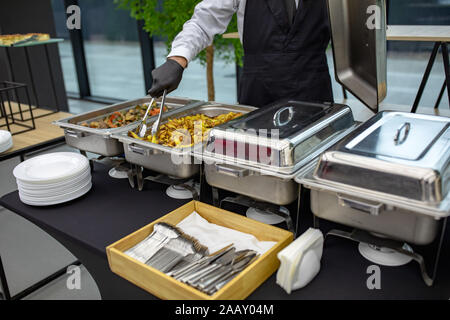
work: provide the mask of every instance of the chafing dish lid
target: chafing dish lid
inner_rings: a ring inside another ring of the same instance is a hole
[[[355,124],[351,110],[348,106],[337,104],[318,104],[286,100],[271,104],[265,108],[259,109],[223,125],[213,128],[209,134],[205,155],[212,157],[217,156],[221,158],[233,159],[244,164],[261,166],[278,171],[282,168],[289,175],[307,162],[312,160],[332,144],[341,138],[343,133]],[[252,157],[251,150],[258,154]]]
[[[385,99],[387,91],[387,64],[386,41],[386,17],[385,0],[328,0],[328,7],[331,30],[334,64],[336,80],[374,112],[378,111],[379,104]]]
[[[316,169],[314,176],[319,179],[345,184],[404,197],[414,200],[431,203],[437,203],[447,196],[450,186],[450,119],[442,117],[413,114],[397,112],[380,112],[329,150],[323,154]]]

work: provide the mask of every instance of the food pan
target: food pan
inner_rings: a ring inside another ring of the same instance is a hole
[[[312,162],[316,161],[321,152],[325,150],[354,128],[354,120],[350,107],[337,104],[333,105],[309,103],[292,101],[280,101],[225,124],[211,129],[205,152],[196,155],[197,159],[202,157],[205,162],[205,174],[207,182],[215,187],[245,195],[254,199],[280,205],[286,205],[294,201],[298,194],[298,184],[293,180],[298,171],[304,166]]]
[[[153,143],[133,138],[128,136],[128,130],[112,135],[113,138],[117,139],[123,144],[126,160],[131,163],[139,165],[151,170],[161,173],[180,178],[188,178],[194,175],[198,172],[201,161],[195,160],[192,155],[192,147],[178,148],[174,148]],[[163,113],[161,123],[165,123],[170,119],[178,118],[191,115],[202,114],[212,117],[231,112],[247,113],[256,109],[255,107],[240,105],[229,105],[211,102],[201,105],[193,105]],[[150,128],[155,119],[149,121]],[[133,130],[136,126],[129,128]]]
[[[311,209],[316,216],[329,220],[387,236],[391,238],[421,245],[429,244],[436,238],[439,220],[450,215],[450,119],[442,117],[396,112],[380,112],[322,155],[317,166],[296,177],[296,181],[311,189]]]
[[[112,139],[112,134],[130,130],[130,128],[137,125],[137,122],[118,128],[98,129],[81,126],[81,123],[96,120],[107,116],[117,111],[125,111],[135,107],[136,105],[149,104],[152,98],[148,96],[143,98],[119,103],[103,108],[78,115],[54,122],[54,124],[64,129],[66,141],[67,144],[82,151],[86,151],[106,156],[115,156],[123,153],[123,145],[113,137]],[[203,102],[182,98],[177,98],[171,97],[166,99],[166,105],[169,110],[189,105],[197,105],[205,103]],[[159,98],[156,102],[160,102]]]

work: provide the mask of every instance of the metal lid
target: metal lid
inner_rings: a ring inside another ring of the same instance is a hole
[[[306,163],[312,160],[344,135],[355,124],[351,110],[348,106],[336,104],[332,105],[308,103],[293,101],[282,101],[273,104],[263,109],[259,109],[221,126],[211,129],[207,145],[204,154],[217,159],[253,166],[287,174],[293,173]]]
[[[314,175],[318,179],[368,189],[427,203],[436,203],[445,198],[450,188],[450,119],[442,117],[413,114],[397,112],[380,112],[322,155]]]
[[[376,112],[382,100],[386,97],[387,87],[386,81],[387,75],[386,32],[386,7],[385,0],[328,0],[329,13],[336,80],[368,107]]]

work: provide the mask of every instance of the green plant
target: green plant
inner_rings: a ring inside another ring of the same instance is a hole
[[[191,18],[196,4],[201,0],[114,0],[120,8],[129,10],[133,18],[144,21],[144,30],[148,32],[151,36],[160,36],[164,38],[169,52],[170,50],[172,41],[182,29],[184,23]],[[197,57],[202,64],[206,64],[208,88],[208,100],[214,100],[213,61],[214,55],[223,59],[227,62],[232,63],[236,62],[242,65],[243,50],[239,39],[224,39],[221,35],[217,35],[214,40],[213,45],[202,51]],[[226,32],[237,32],[237,20],[235,15],[230,23]]]

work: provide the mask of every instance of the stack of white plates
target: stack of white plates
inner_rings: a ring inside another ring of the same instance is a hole
[[[25,161],[16,166],[13,172],[17,182],[20,198],[23,203],[36,206],[44,206],[57,204],[66,202],[80,197],[89,191],[92,186],[89,162],[87,158],[79,154],[70,152],[57,152],[38,156]]]
[[[1,153],[8,150],[9,149],[13,146],[13,142],[11,133],[9,131],[1,130],[0,131],[0,153]]]

